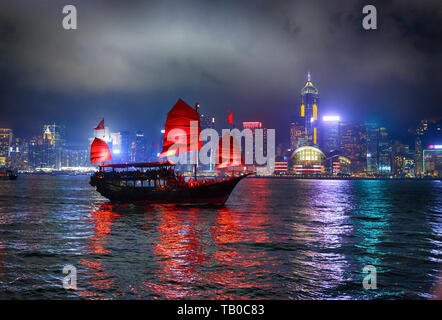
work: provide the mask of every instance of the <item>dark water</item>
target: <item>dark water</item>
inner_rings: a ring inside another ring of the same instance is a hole
[[[129,205],[116,206],[109,204],[89,186],[87,177],[20,176],[17,181],[0,181],[0,298],[43,299],[49,298],[134,299],[216,298],[315,299],[431,298],[434,284],[441,279],[442,243],[442,184],[438,181],[335,181],[248,179],[239,184],[224,208],[198,208],[160,205],[140,207]],[[78,290],[64,290],[62,284],[64,265],[76,266],[78,274]],[[364,265],[374,265],[377,269],[377,290],[365,290],[362,285]]]

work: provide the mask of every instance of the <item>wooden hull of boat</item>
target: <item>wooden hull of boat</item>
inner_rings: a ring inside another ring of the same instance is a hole
[[[200,204],[223,205],[227,200],[232,191],[239,181],[246,176],[240,176],[229,178],[221,181],[203,184],[192,187],[179,187],[171,189],[150,188],[121,186],[113,184],[109,181],[91,178],[91,185],[96,186],[98,192],[112,202],[143,203],[166,203],[189,204]]]

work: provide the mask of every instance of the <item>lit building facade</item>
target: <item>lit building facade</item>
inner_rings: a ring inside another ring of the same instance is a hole
[[[142,131],[137,131],[135,135],[135,144],[134,148],[135,153],[133,159],[134,157],[134,162],[146,162],[147,160],[147,143],[144,132]]]
[[[301,94],[300,117],[304,126],[305,132],[305,136],[308,142],[308,145],[317,146],[318,144],[318,127],[317,129],[318,117],[319,93],[318,89],[312,84],[310,72],[309,74],[308,72],[307,81],[304,86],[301,90]]]
[[[84,146],[69,146],[64,148],[63,152],[62,161],[62,167],[85,167],[90,166],[90,163],[89,148]]]
[[[392,172],[391,168],[392,156],[392,148],[391,141],[387,132],[386,128],[381,127],[379,130],[379,166],[378,168],[379,174],[384,175],[390,175]]]
[[[319,141],[320,141],[319,145],[322,151],[326,154],[339,149],[339,130],[340,116],[323,116],[320,127],[320,137]]]
[[[275,162],[274,174],[279,175],[286,175],[288,172],[288,162],[286,161],[279,161]]]
[[[53,123],[55,124],[43,125],[43,141],[42,145],[43,149],[43,155],[42,159],[41,167],[46,168],[50,168],[57,169],[61,168],[62,164],[62,153],[64,148],[66,144],[65,133],[65,126]]]
[[[292,121],[290,125],[290,149],[294,151],[295,150],[299,147],[307,145],[307,139],[305,139],[305,127],[303,124],[296,122],[298,121]]]
[[[340,122],[339,127],[339,139],[340,151],[341,155],[351,160],[351,172],[357,174],[361,174],[366,172],[366,132],[364,125],[347,122]]]
[[[14,138],[13,141],[12,147],[10,149],[10,160],[9,162],[11,167],[18,170],[27,170],[29,166],[29,154],[28,141],[24,139],[20,138]]]
[[[378,172],[378,166],[379,154],[378,150],[379,140],[379,126],[375,123],[365,123],[366,131],[366,141],[367,149],[366,153],[367,169],[367,175],[376,175]]]
[[[337,155],[334,156],[328,159],[329,171],[330,174],[334,176],[347,176],[351,175],[351,160],[345,157]]]
[[[132,145],[131,141],[130,132],[128,131],[121,131],[120,134],[121,139],[121,143],[120,158],[122,162],[132,162],[130,158],[130,150]]]
[[[10,149],[12,145],[13,132],[12,129],[10,129],[0,128],[0,167],[7,166],[9,161]]]
[[[325,156],[323,152],[319,149],[315,147],[311,146],[306,146],[298,148],[294,151],[291,157],[292,167],[292,172],[295,174],[319,174],[324,173],[324,164]]]
[[[442,178],[442,145],[428,145],[423,151],[422,159],[423,159],[422,167],[422,171],[424,176],[429,176],[433,177]]]
[[[401,177],[405,175],[405,169],[408,153],[409,155],[409,146],[401,143],[401,142],[397,140],[396,139],[392,145],[391,163],[391,167],[392,175],[397,177]]]

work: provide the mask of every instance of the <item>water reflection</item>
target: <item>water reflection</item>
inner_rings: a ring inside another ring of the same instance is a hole
[[[155,273],[158,280],[146,283],[144,284],[159,297],[176,299],[197,294],[197,292],[193,292],[192,283],[204,281],[204,276],[200,270],[210,260],[210,256],[205,245],[203,237],[203,229],[204,223],[198,214],[197,209],[193,208],[183,211],[172,206],[164,206],[159,215],[160,222],[157,228],[159,235],[153,246],[154,248],[154,258],[159,266]]]
[[[442,183],[426,181],[337,181],[246,179],[239,184],[224,208],[169,206],[143,206],[100,204],[103,200],[82,177],[23,177],[23,182],[12,189],[0,189],[0,229],[0,298],[67,298],[78,297],[92,299],[137,298],[149,299],[196,298],[266,299],[333,298],[343,299],[396,298],[429,298],[438,291],[435,282],[441,278],[442,246],[441,220],[442,206]],[[67,264],[77,266],[79,291],[61,290],[62,267]],[[368,292],[362,288],[362,267],[373,263],[378,269],[378,290]]]
[[[94,255],[100,255],[109,254],[111,251],[105,247],[112,230],[112,226],[116,220],[122,216],[114,211],[114,205],[109,203],[101,203],[98,210],[91,211],[91,215],[88,220],[93,226],[93,233],[89,240],[88,251]],[[92,286],[93,290],[81,290],[80,295],[91,298],[98,298],[103,296],[110,289],[111,289],[115,281],[112,277],[112,274],[106,271],[105,262],[104,258],[99,257],[94,260],[85,258],[81,259],[81,265],[86,268],[86,273],[85,278],[89,279],[87,282],[88,286]]]

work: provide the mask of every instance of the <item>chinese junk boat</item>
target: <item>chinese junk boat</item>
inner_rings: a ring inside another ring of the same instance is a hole
[[[17,175],[16,171],[8,169],[4,169],[0,168],[0,180],[16,180],[18,177],[18,173]]]
[[[90,184],[95,187],[100,194],[113,202],[201,204],[223,205],[239,181],[247,175],[234,175],[221,179],[197,180],[196,173],[196,164],[194,178],[186,181],[184,176],[174,171],[174,164],[167,160],[162,162],[113,164],[101,164],[98,171],[91,178]],[[193,109],[180,99],[167,115],[162,152],[159,157],[163,157],[201,149],[201,143],[198,138],[200,131],[200,118],[197,108]],[[111,159],[110,153],[105,141],[96,138],[91,148],[91,163],[103,162]],[[169,131],[174,129],[182,129],[183,137],[175,137],[175,141],[169,141],[167,137]],[[238,161],[228,161],[223,158],[222,168],[238,165]],[[198,122],[197,131],[191,126],[192,121]],[[177,140],[179,145],[177,149]]]

